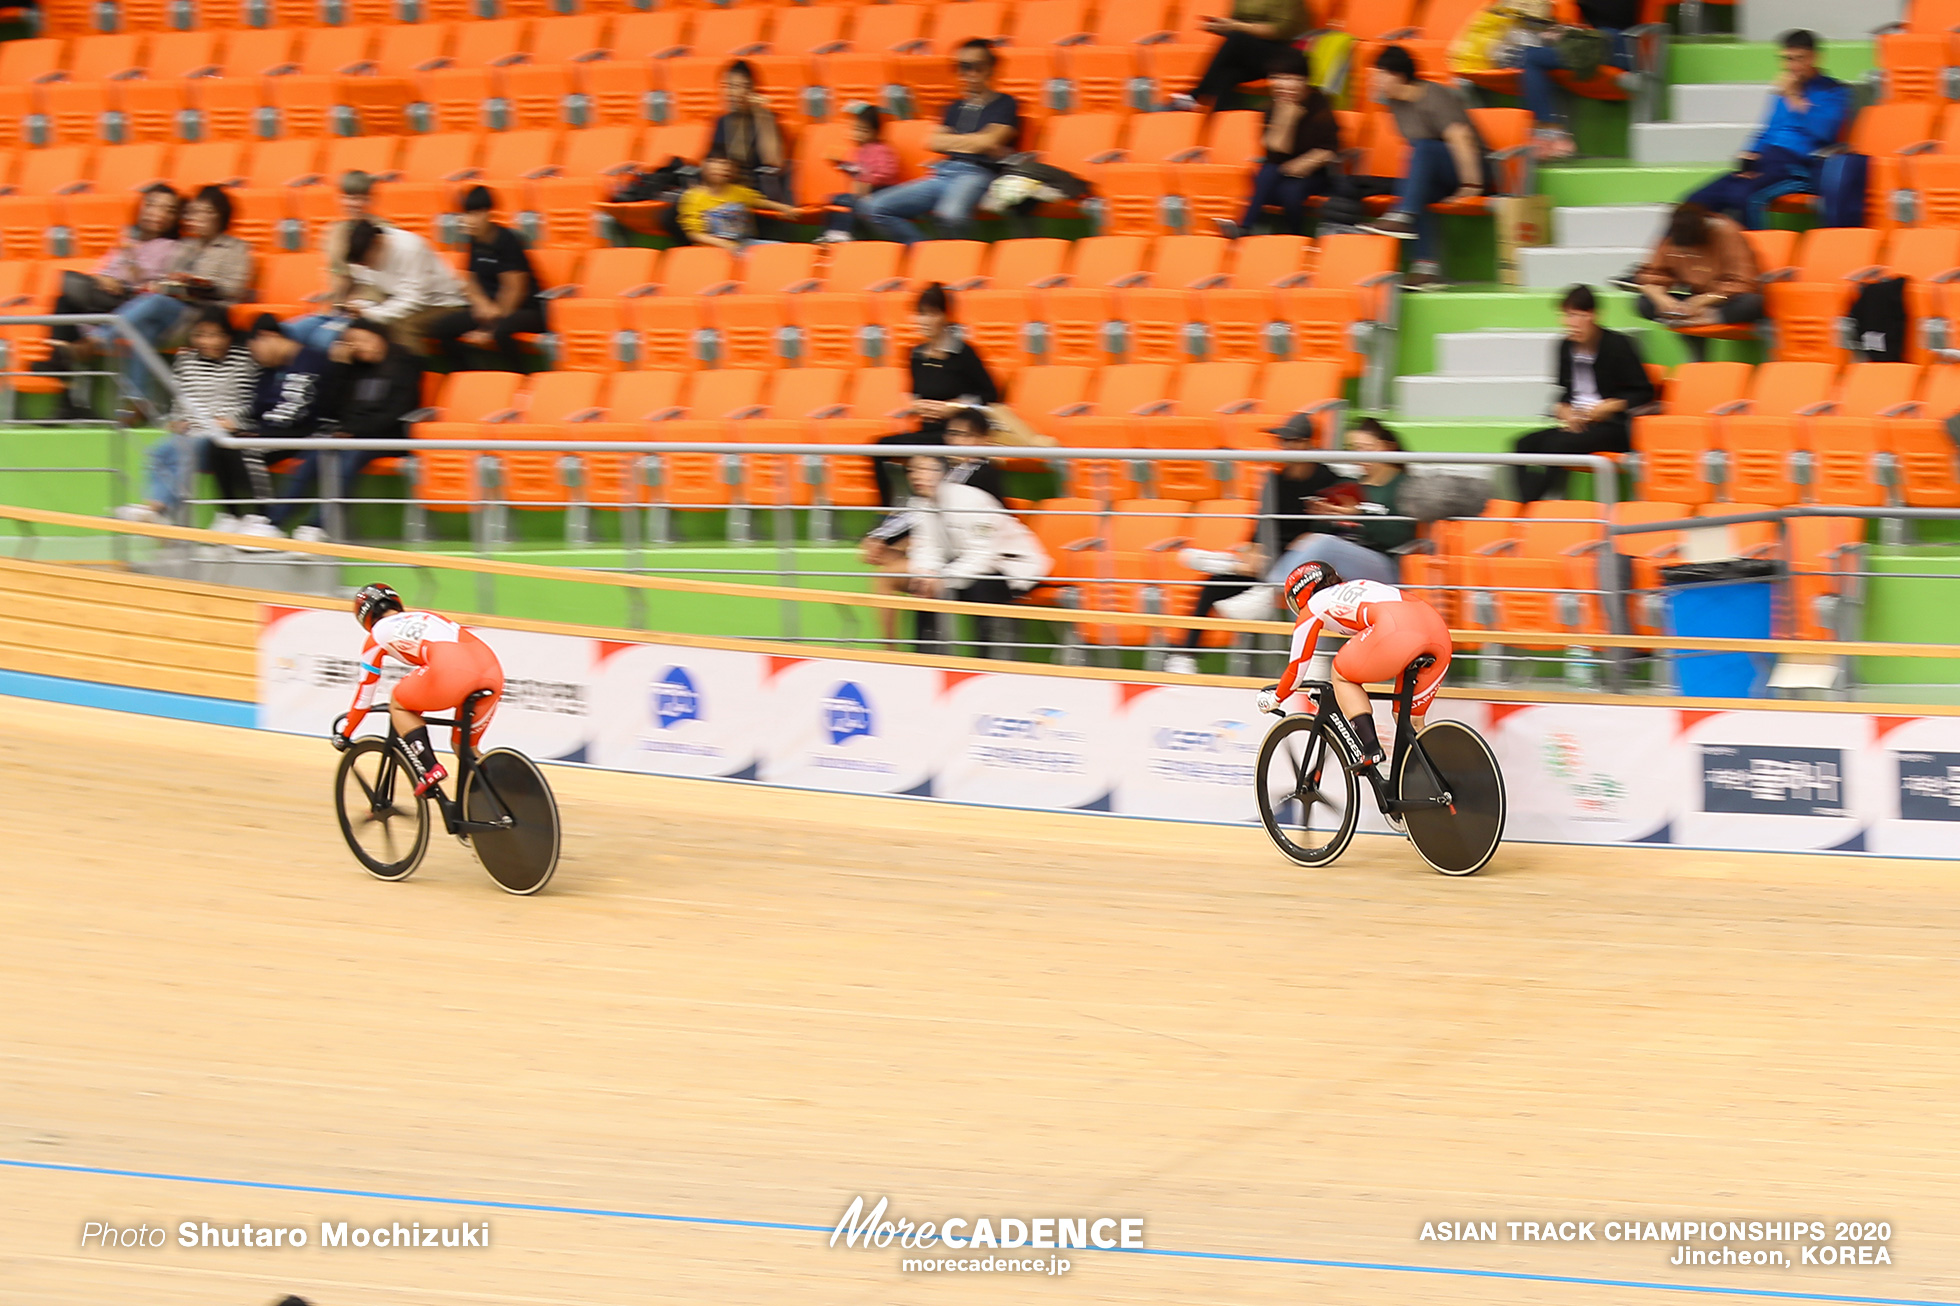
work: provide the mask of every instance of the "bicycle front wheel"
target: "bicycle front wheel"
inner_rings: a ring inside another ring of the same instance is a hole
[[[559,819],[554,797],[540,769],[527,756],[508,749],[497,749],[483,755],[472,772],[462,804],[466,821],[500,824],[497,829],[471,831],[470,844],[484,868],[503,889],[515,895],[531,895],[542,889],[554,873],[560,850]],[[510,823],[500,825],[506,815]]]
[[[1449,793],[1451,804],[1440,807],[1411,807],[1402,812],[1411,842],[1430,867],[1445,875],[1462,876],[1476,873],[1488,863],[1501,841],[1506,815],[1506,798],[1501,770],[1487,742],[1475,730],[1458,721],[1433,721],[1418,735],[1397,778],[1396,792],[1403,801],[1418,801]],[[1430,765],[1426,769],[1415,753],[1418,748]]]
[[[1358,783],[1338,738],[1312,715],[1290,715],[1277,723],[1262,742],[1256,768],[1257,797],[1262,822],[1279,851],[1302,866],[1324,866],[1339,857],[1353,839],[1358,815]]]
[[[414,796],[414,778],[403,755],[381,738],[357,740],[342,754],[335,783],[337,814],[341,830],[350,850],[369,873],[382,880],[404,880],[416,869],[428,848],[431,826],[427,800]]]

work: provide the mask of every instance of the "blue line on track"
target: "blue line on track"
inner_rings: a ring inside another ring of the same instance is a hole
[[[1611,1287],[1768,1300],[1845,1303],[1855,1306],[1960,1306],[1954,1301],[1623,1280],[1431,1266],[1171,1249],[1130,1249],[1119,1254],[1244,1263],[1359,1270],[1453,1277]],[[0,1158],[0,1168],[152,1180],[268,1191],[290,1192],[436,1205],[600,1217],[700,1226],[768,1229],[829,1234],[834,1227],[784,1222],[683,1215],[467,1198],[457,1198],[153,1172]]]

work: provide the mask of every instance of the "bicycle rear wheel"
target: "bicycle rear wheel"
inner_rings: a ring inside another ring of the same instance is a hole
[[[1430,723],[1414,741],[1453,800],[1448,807],[1415,807],[1402,812],[1411,842],[1429,865],[1442,874],[1458,876],[1474,874],[1486,865],[1501,842],[1506,814],[1506,798],[1501,770],[1489,745],[1475,730],[1459,722],[1446,720]],[[1418,801],[1440,795],[1435,783],[1411,749],[1397,778],[1396,792],[1403,801]]]
[[[369,873],[382,880],[404,880],[417,868],[427,850],[431,827],[427,799],[415,797],[413,775],[398,749],[378,737],[357,740],[341,756],[335,783],[337,817],[349,849]]]
[[[1257,760],[1256,789],[1262,823],[1278,849],[1297,865],[1312,866],[1328,865],[1345,851],[1355,832],[1358,815],[1358,781],[1337,738],[1311,715],[1291,715],[1278,722],[1263,740]]]
[[[473,771],[463,801],[464,818],[471,822],[496,822],[508,814],[512,822],[505,828],[470,831],[470,843],[487,872],[507,893],[530,895],[542,889],[554,873],[560,850],[559,819],[554,797],[540,769],[527,756],[508,749],[498,749],[482,755]]]

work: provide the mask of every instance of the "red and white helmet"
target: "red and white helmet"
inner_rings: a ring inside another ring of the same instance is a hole
[[[1311,596],[1330,586],[1340,584],[1342,579],[1332,566],[1324,562],[1310,561],[1297,567],[1287,576],[1283,585],[1283,595],[1289,611],[1297,615]]]

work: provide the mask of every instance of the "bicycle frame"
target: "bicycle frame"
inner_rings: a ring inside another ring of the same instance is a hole
[[[446,832],[452,835],[509,829],[514,823],[508,808],[486,774],[481,777],[483,788],[501,814],[493,821],[472,821],[465,818],[461,801],[462,795],[467,792],[470,778],[477,773],[477,759],[469,728],[476,704],[490,692],[479,690],[466,697],[456,719],[423,718],[425,725],[431,727],[449,727],[457,731],[457,753],[458,763],[455,780],[457,798],[453,801],[444,793],[440,784],[431,786],[427,795],[434,798],[443,816]],[[390,712],[388,737],[391,745],[398,745],[400,737]]]
[[[1387,791],[1388,780],[1377,767],[1357,768],[1373,788],[1378,809],[1386,816],[1412,810],[1436,807],[1454,808],[1454,799],[1409,726],[1417,672],[1434,663],[1425,656],[1410,664],[1391,692],[1369,691],[1369,699],[1392,702],[1396,733],[1394,748],[1389,760],[1388,776],[1398,776],[1412,752],[1438,792],[1436,797],[1409,801],[1391,797]],[[1353,725],[1336,701],[1331,682],[1303,682],[1296,690],[1310,693],[1316,704],[1316,718],[1327,723],[1341,738],[1353,757],[1363,757],[1364,749]]]

